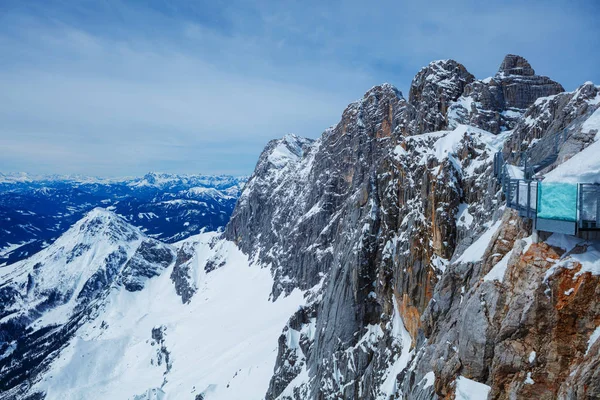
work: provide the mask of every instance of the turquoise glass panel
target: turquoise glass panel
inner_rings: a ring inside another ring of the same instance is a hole
[[[559,183],[547,183],[541,182],[538,188],[537,199],[537,214],[538,218],[550,219],[574,222],[577,220],[577,184]]]

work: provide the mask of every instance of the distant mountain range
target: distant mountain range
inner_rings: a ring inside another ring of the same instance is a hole
[[[159,173],[149,173],[142,177],[109,179],[78,176],[40,176],[25,174],[0,174],[0,266],[7,265],[32,255],[55,240],[86,213],[96,207],[107,208],[122,216],[131,224],[138,227],[148,236],[169,243],[187,238],[202,231],[215,231],[223,227],[228,221],[247,177],[199,175],[179,175]]]

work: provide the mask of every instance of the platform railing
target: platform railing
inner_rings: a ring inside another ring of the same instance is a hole
[[[578,229],[583,230],[600,229],[600,184],[579,183],[578,186]]]
[[[557,183],[546,184],[534,179],[519,179],[511,178],[501,152],[494,155],[493,173],[500,184],[505,198],[507,207],[518,211],[521,217],[534,220],[541,230],[573,234],[577,231],[589,231],[600,230],[600,184],[582,183],[575,184]],[[564,191],[559,190],[555,187],[577,185],[570,190],[573,194],[567,202],[563,197],[554,197],[565,195]],[[538,206],[540,202],[548,204],[548,196],[550,196],[550,204],[558,204],[557,208],[544,206],[544,215],[538,213]],[[571,215],[566,219],[561,213],[555,213],[559,210]],[[539,185],[544,185],[545,190],[543,196]],[[549,209],[554,217],[546,215]]]

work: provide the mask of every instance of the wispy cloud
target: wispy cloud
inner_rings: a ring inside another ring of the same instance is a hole
[[[493,74],[505,53],[521,53],[529,59],[538,72],[552,76],[571,89],[588,79],[600,80],[595,64],[600,56],[591,52],[600,34],[589,10],[597,10],[595,3],[578,3],[579,9],[552,2],[539,3],[503,2],[484,6],[474,2],[435,2],[426,6],[398,2],[379,2],[366,8],[361,2],[211,2],[201,3],[156,1],[143,5],[112,0],[99,2],[65,2],[55,0],[37,3],[5,2],[0,7],[0,123],[0,171],[25,170],[38,173],[81,173],[107,175],[131,175],[153,170],[214,173],[249,173],[266,141],[289,132],[315,137],[338,119],[344,106],[375,84],[389,80],[405,92],[416,70],[433,59],[454,57],[480,78]]]

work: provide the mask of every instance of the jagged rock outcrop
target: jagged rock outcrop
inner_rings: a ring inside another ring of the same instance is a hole
[[[277,280],[272,293],[276,297],[294,287],[309,288],[323,282],[322,298],[314,304],[315,333],[310,350],[280,348],[280,360],[267,397],[273,398],[298,376],[308,374],[313,385],[302,383],[286,396],[299,398],[308,392],[311,397],[332,396],[375,398],[395,387],[395,375],[387,369],[407,362],[409,349],[421,340],[420,316],[431,298],[434,285],[454,252],[458,238],[474,227],[476,221],[487,220],[496,189],[489,187],[490,162],[494,149],[488,144],[494,135],[469,127],[422,136],[405,136],[421,129],[409,122],[414,110],[391,85],[372,88],[361,101],[352,104],[344,111],[341,122],[313,144],[290,136],[268,145],[261,156],[255,172],[248,183],[225,234],[252,257],[271,267]],[[298,360],[303,360],[305,371],[300,368]],[[456,219],[462,216],[464,220],[457,226]]]
[[[599,395],[599,385],[591,382],[595,372],[590,369],[591,359],[587,347],[588,339],[600,318],[600,304],[596,301],[600,288],[600,278],[582,270],[576,255],[592,251],[591,258],[600,253],[591,248],[575,247],[568,251],[542,243],[532,244],[523,240],[531,231],[514,212],[508,210],[481,261],[473,264],[453,264],[438,284],[433,299],[424,315],[425,327],[428,342],[422,349],[423,355],[414,361],[411,376],[405,376],[404,388],[410,388],[410,383],[419,380],[432,368],[435,375],[435,391],[440,396],[449,396],[454,392],[455,378],[458,374],[480,382],[486,382],[491,386],[490,399],[534,398],[545,399],[568,398],[594,398]],[[499,264],[505,265],[506,271],[499,275],[489,272]],[[581,371],[584,384],[574,384],[574,371]]]
[[[292,318],[281,336],[277,362],[267,398],[386,398],[403,393],[409,398],[420,399],[454,396],[457,377],[488,384],[495,399],[532,394],[527,373],[514,375],[520,361],[501,352],[517,345],[524,312],[549,305],[530,295],[541,289],[541,275],[515,275],[512,286],[504,287],[501,279],[483,278],[497,274],[496,266],[505,264],[510,274],[519,265],[525,270],[533,247],[526,240],[532,227],[510,212],[494,225],[489,222],[501,217],[499,189],[491,175],[491,158],[495,149],[500,149],[503,141],[486,132],[459,124],[451,106],[479,95],[473,114],[466,113],[467,123],[486,127],[495,133],[518,125],[539,96],[560,93],[563,87],[547,78],[537,76],[523,57],[507,56],[495,78],[477,82],[458,62],[433,63],[419,72],[412,85],[409,103],[389,84],[374,88],[344,111],[341,122],[312,143],[289,137],[270,144],[263,153],[225,233],[255,260],[271,267],[275,276],[274,299],[296,287],[319,287],[321,295],[310,304],[310,319],[299,312]],[[477,259],[461,259],[475,247],[487,246],[491,247]],[[285,163],[268,163],[280,153],[291,154]],[[547,326],[557,326],[560,317],[548,315]],[[589,334],[591,323],[577,333],[579,340]],[[592,373],[589,365],[579,369],[589,380]],[[449,123],[455,130],[422,134],[445,127]],[[558,386],[543,389],[556,396]],[[539,328],[532,335],[540,340],[543,330]],[[568,357],[557,364],[579,361]],[[474,240],[487,229],[482,239]]]
[[[524,110],[535,102],[538,98],[556,94],[564,91],[564,88],[558,83],[547,77],[535,75],[535,72],[527,60],[522,57],[510,54],[505,57],[495,78],[500,84],[502,91],[502,95],[506,109],[516,108]]]
[[[532,164],[536,164],[547,157],[556,150],[555,146],[558,142],[558,149],[561,153],[556,162],[560,164],[571,156],[581,151],[591,143],[595,133],[582,130],[582,125],[600,105],[600,89],[591,82],[587,82],[574,91],[562,93],[552,96],[540,98],[528,109],[514,129],[512,134],[505,143],[504,152],[506,159],[516,161],[520,160],[522,152],[527,150]],[[564,134],[564,138],[559,137]]]
[[[447,116],[447,111],[450,104],[462,95],[466,86],[475,80],[474,76],[468,72],[463,65],[453,60],[439,60],[431,63],[419,71],[412,82],[409,94],[409,103],[415,107],[417,113],[415,119],[420,132],[431,132],[446,129],[448,125]]]
[[[448,119],[451,127],[458,123],[473,125],[494,133],[499,133],[505,130],[513,129],[527,108],[531,106],[538,98],[554,95],[564,91],[561,85],[547,77],[535,75],[535,72],[527,60],[522,57],[508,54],[504,59],[498,71],[494,77],[474,81],[465,87],[461,97],[456,100],[450,107]]]

